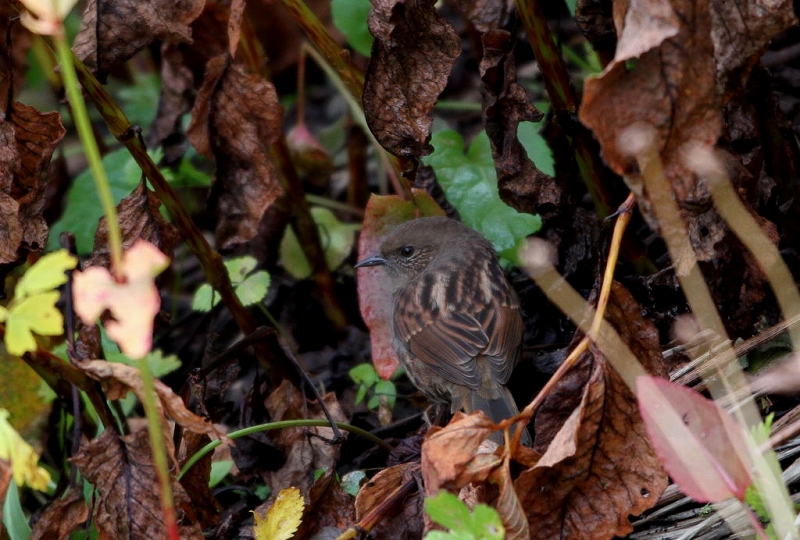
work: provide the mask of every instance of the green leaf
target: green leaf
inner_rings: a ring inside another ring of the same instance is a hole
[[[555,174],[553,157],[552,152],[545,138],[541,135],[540,131],[542,122],[520,122],[517,131],[517,137],[525,150],[529,158],[536,166],[540,171],[551,176]]]
[[[249,306],[262,301],[266,296],[271,282],[271,278],[268,272],[261,270],[247,277],[243,282],[236,286],[235,293],[244,306]]]
[[[56,290],[25,297],[19,302],[15,299],[7,313],[6,322],[5,344],[9,354],[19,356],[35,350],[37,345],[32,332],[42,335],[55,336],[63,333],[63,318],[61,312],[54,306],[60,295]]]
[[[366,473],[361,470],[355,470],[346,474],[342,477],[341,486],[344,491],[354,497],[357,495],[362,483],[366,480]]]
[[[434,522],[451,530],[447,532],[435,531],[425,536],[426,540],[502,540],[505,536],[505,531],[500,517],[496,510],[484,504],[478,504],[471,514],[465,504],[454,495],[442,490],[436,496],[425,499],[425,510]]]
[[[433,134],[431,142],[435,150],[430,156],[423,158],[423,162],[433,168],[449,202],[457,208],[465,224],[483,234],[493,245],[496,251],[504,258],[513,262],[517,261],[517,250],[526,236],[539,230],[541,223],[540,216],[520,213],[503,203],[498,194],[497,179],[488,137],[484,131],[475,137],[465,156],[464,151],[464,141],[455,130],[442,130]]]
[[[233,466],[233,460],[221,460],[211,462],[211,468],[209,480],[209,487],[213,488],[220,483],[231,470]]]
[[[396,388],[393,382],[389,381],[381,380],[375,384],[374,390],[374,394],[370,399],[368,403],[368,408],[371,410],[375,409],[379,406],[380,398],[385,397],[388,408],[393,408],[396,400]]]
[[[367,57],[371,55],[371,47],[373,38],[368,29],[367,22],[371,6],[369,0],[332,0],[331,5],[331,13],[334,25],[345,35],[349,44],[358,52]]]
[[[231,259],[224,262],[226,269],[231,280],[234,285],[244,281],[245,277],[253,271],[257,265],[257,260],[251,256],[244,256]]]
[[[67,279],[65,272],[76,267],[78,260],[66,250],[62,249],[43,256],[26,271],[15,287],[15,299],[20,300],[26,296],[54,289],[66,283]]]
[[[329,209],[314,206],[311,210],[312,217],[317,225],[327,264],[332,271],[338,268],[350,253],[355,242],[355,235],[361,225],[341,223]],[[292,228],[287,228],[280,246],[280,258],[282,266],[296,279],[305,279],[311,275],[312,270],[303,250]]]
[[[362,363],[355,366],[349,370],[349,375],[355,384],[361,384],[370,387],[374,385],[380,379],[374,367],[371,363]]]
[[[220,298],[218,293],[216,293],[209,283],[203,283],[196,291],[193,297],[192,304],[192,309],[201,312],[208,312],[219,303]]]
[[[154,377],[162,377],[177,370],[181,367],[181,361],[176,355],[172,354],[165,356],[161,350],[157,349],[147,354],[143,359],[137,360],[133,360],[120,352],[106,352],[107,361],[117,362],[134,367],[140,366],[142,361],[146,361]]]
[[[59,248],[58,238],[61,232],[69,231],[75,235],[78,255],[88,255],[92,252],[94,236],[102,211],[91,172],[87,169],[77,176],[67,193],[65,210],[62,216],[51,228],[47,248],[48,252]],[[102,161],[108,176],[110,187],[115,203],[130,194],[140,181],[142,171],[125,147],[105,155]],[[152,152],[151,155],[156,162],[159,158],[159,152]],[[171,177],[168,171],[163,171],[166,176]]]

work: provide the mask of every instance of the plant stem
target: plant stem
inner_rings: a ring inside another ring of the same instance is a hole
[[[178,540],[179,536],[175,513],[173,495],[168,466],[167,457],[162,431],[161,419],[157,408],[153,377],[147,360],[142,360],[139,364],[143,387],[144,407],[148,422],[148,427],[150,446],[153,452],[153,460],[159,483],[161,503],[164,521],[167,528],[169,540]]]
[[[76,128],[89,164],[104,214],[106,218],[111,265],[111,272],[116,277],[121,276],[119,271],[122,258],[122,242],[115,203],[110,188],[107,176],[103,166],[98,146],[93,134],[85,103],[80,89],[71,51],[63,35],[55,35],[54,39],[65,88],[71,107]]]

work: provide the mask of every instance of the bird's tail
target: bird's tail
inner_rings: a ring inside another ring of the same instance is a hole
[[[504,386],[500,386],[500,391],[498,396],[489,398],[483,396],[477,391],[470,391],[471,411],[481,410],[491,418],[494,423],[498,423],[511,417],[517,415],[519,411],[513,398],[509,390]],[[523,429],[520,440],[520,443],[526,446],[532,446],[532,441],[528,430],[524,427],[512,428],[512,436],[515,429]],[[499,444],[503,444],[503,434],[500,430],[492,435],[491,439]]]

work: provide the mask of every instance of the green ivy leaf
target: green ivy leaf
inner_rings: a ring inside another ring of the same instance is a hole
[[[261,302],[266,297],[271,281],[271,277],[269,273],[263,270],[260,270],[247,277],[235,287],[235,293],[245,307]]]
[[[526,236],[540,230],[541,217],[521,213],[503,203],[498,194],[497,179],[488,137],[484,131],[476,136],[465,156],[463,138],[455,130],[441,130],[433,134],[431,142],[435,151],[422,161],[433,168],[449,202],[457,208],[465,224],[481,233],[490,241],[501,256],[509,261],[517,262],[517,250]]]
[[[478,504],[471,513],[464,503],[451,493],[442,490],[436,496],[425,499],[425,510],[434,522],[449,529],[449,532],[434,531],[425,536],[425,540],[502,540],[505,536],[505,530],[500,517],[496,510],[484,504]]]

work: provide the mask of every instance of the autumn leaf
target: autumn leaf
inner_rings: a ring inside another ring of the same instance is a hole
[[[41,491],[46,491],[50,482],[50,476],[47,470],[38,466],[39,457],[34,450],[14,429],[8,421],[9,413],[6,409],[0,409],[0,459],[10,462],[15,483],[19,486],[27,485],[34,489]]]
[[[293,536],[301,522],[304,506],[304,500],[298,489],[293,486],[280,491],[274,503],[267,512],[265,517],[261,518],[257,513],[253,512],[255,520],[254,533],[257,540],[287,540]]]

